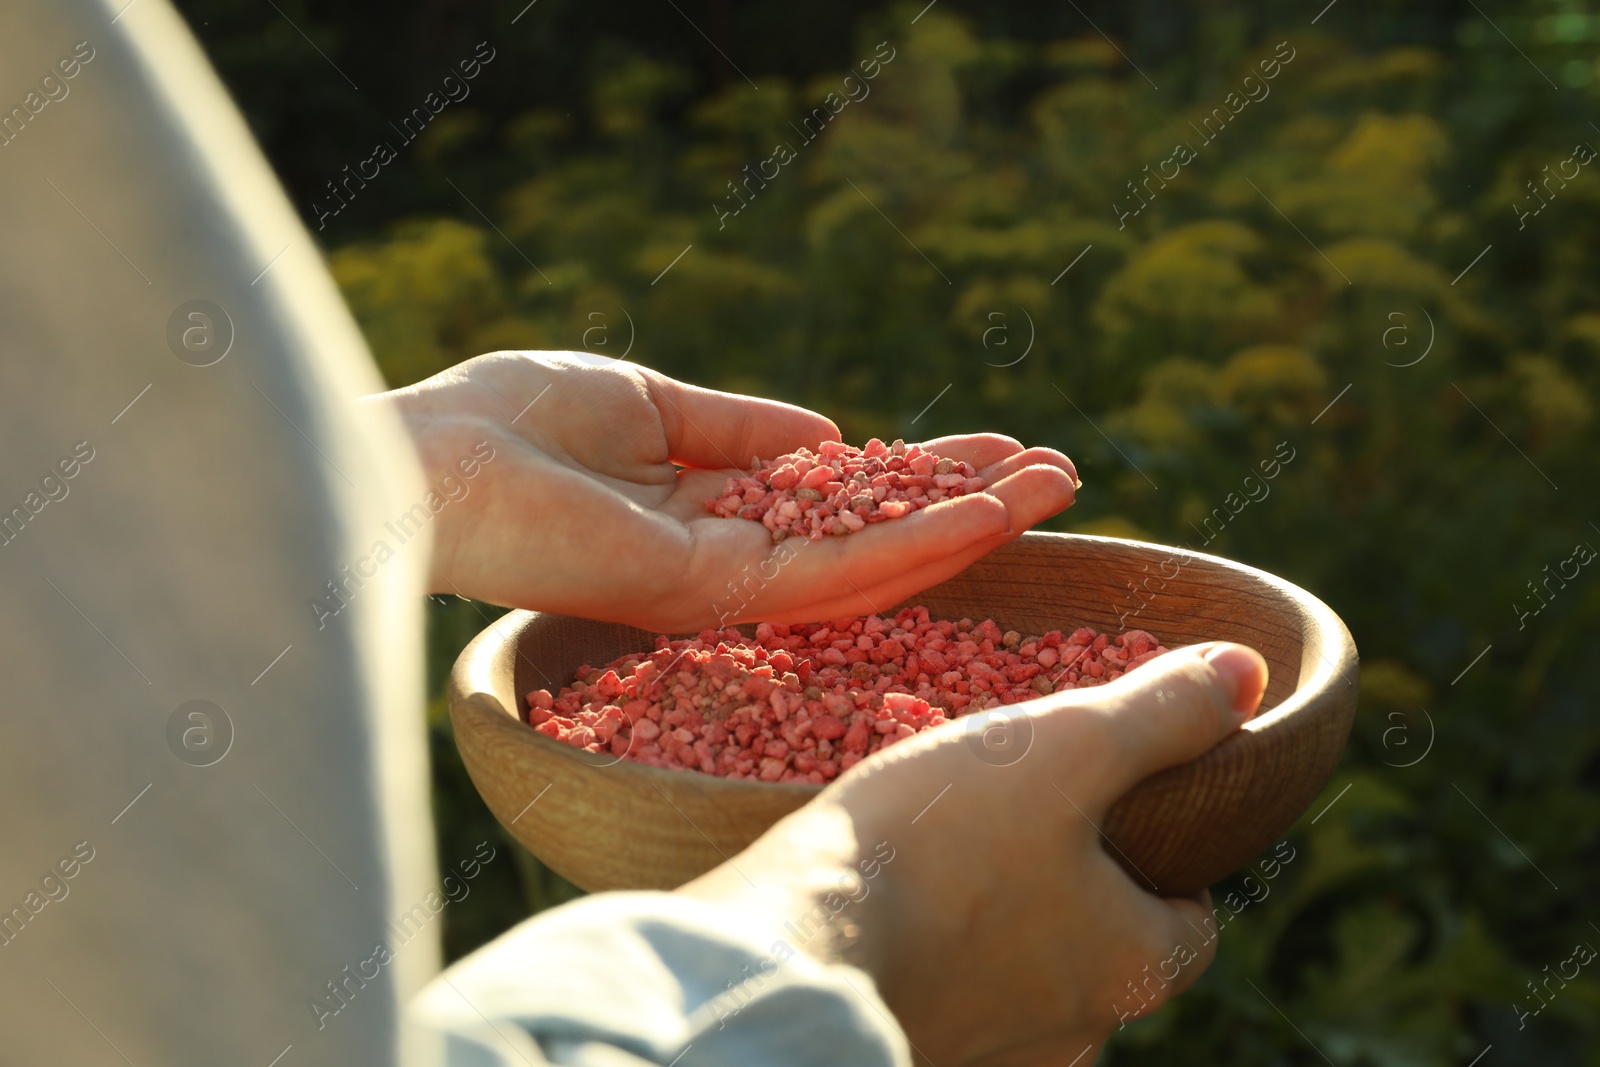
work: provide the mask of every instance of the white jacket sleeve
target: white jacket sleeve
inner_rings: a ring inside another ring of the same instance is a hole
[[[450,1063],[903,1064],[901,1040],[863,975],[796,957],[763,969],[775,946],[748,932],[727,932],[709,910],[664,894],[600,897],[525,924],[433,983],[412,1015],[404,1006],[438,971],[436,912],[415,903],[436,895],[421,705],[421,580],[429,548],[426,528],[402,541],[389,528],[427,492],[400,428],[356,409],[353,398],[381,387],[361,339],[306,232],[187,30],[166,0],[56,0],[0,5],[0,474],[0,811],[0,1063],[382,1067]]]
[[[574,902],[525,923],[447,970],[412,1005],[420,1022],[449,1035],[449,1067],[510,1067],[547,1062],[565,1067],[749,1067],[904,1067],[910,1063],[906,1041],[867,976],[853,967],[821,964],[792,944],[782,933],[737,928],[726,914],[701,901],[664,893],[609,893]]]
[[[410,447],[396,425],[362,425],[352,399],[382,386],[315,247],[191,36],[166,0],[29,0],[0,5],[0,578],[0,811],[0,1064],[194,1064],[390,1066],[402,1057],[401,1004],[438,970],[436,923],[378,971],[363,965],[391,922],[435,884],[421,709],[421,576],[428,545],[420,536],[366,578],[345,571],[424,490]],[[334,581],[349,605],[321,627],[308,604]],[[331,999],[349,1005],[331,1020],[314,1009]],[[437,1053],[417,1044],[418,1062],[437,1063]]]

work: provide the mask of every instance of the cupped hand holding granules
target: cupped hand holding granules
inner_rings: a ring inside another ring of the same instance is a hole
[[[842,537],[794,536],[776,544],[762,523],[722,517],[704,504],[749,470],[752,457],[795,456],[841,438],[838,426],[821,414],[778,402],[701,388],[626,362],[601,360],[578,353],[502,352],[477,357],[423,382],[371,398],[366,405],[389,410],[410,433],[431,491],[391,523],[412,530],[418,514],[433,534],[427,589],[511,606],[618,622],[661,633],[686,633],[733,621],[842,618],[903,602],[1072,504],[1078,482],[1072,462],[1059,452],[987,432],[929,440],[915,447],[961,465],[962,485],[901,487],[910,500],[873,500],[883,518],[906,502],[908,513],[892,522],[871,522],[847,508],[866,528]],[[446,491],[473,469],[470,493],[443,506]],[[967,492],[969,469],[984,481],[981,491]],[[835,510],[840,529],[852,523]]]
[[[826,535],[843,535],[864,529],[867,524],[901,517],[941,500],[982,491],[987,484],[972,464],[939,456],[921,446],[896,439],[891,446],[874,437],[862,450],[838,441],[824,441],[815,452],[803,448],[757,465],[749,474],[729,478],[721,494],[706,501],[707,509],[718,515],[761,521],[776,542],[798,534],[817,541]]]

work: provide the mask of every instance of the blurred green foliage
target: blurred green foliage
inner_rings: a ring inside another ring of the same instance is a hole
[[[551,0],[523,23],[533,45],[506,36],[513,3],[480,33],[450,4],[424,5],[452,42],[492,38],[511,53],[360,201],[364,213],[325,232],[331,263],[389,381],[400,385],[492,348],[589,348],[706,385],[776,397],[827,412],[853,441],[992,429],[1072,454],[1085,483],[1078,504],[1049,528],[1120,534],[1215,551],[1278,573],[1320,594],[1348,622],[1364,655],[1361,711],[1346,761],[1291,838],[1298,857],[1223,934],[1219,962],[1177,1005],[1118,1034],[1105,1063],[1409,1065],[1495,1063],[1600,1064],[1600,976],[1587,970],[1520,1029],[1513,1005],[1584,941],[1600,944],[1600,737],[1599,576],[1541,585],[1581,541],[1600,546],[1594,398],[1600,387],[1600,172],[1542,184],[1595,128],[1600,18],[1565,0],[1493,5],[1494,25],[1471,5],[1340,4],[1324,12],[1272,4],[1246,15],[1205,2],[1089,8],[1120,50],[1070,11],[1039,14],[1025,4],[868,7],[774,41],[779,6],[759,3],[731,18],[727,4],[690,7],[749,72],[759,90],[670,21],[671,48],[611,26],[574,42],[537,23],[573,26],[575,6]],[[446,947],[455,956],[574,890],[507,843],[460,770],[437,693],[454,653],[499,610],[457,601],[430,605],[430,686],[442,864],[491,834],[519,859],[450,916]],[[242,4],[194,1],[223,28],[198,26],[302,206],[381,126],[344,101],[328,111],[348,145],[303,144],[283,127],[301,95],[277,96],[242,75],[276,71],[343,93],[314,57],[282,61],[246,32]],[[795,129],[882,41],[895,55],[809,144]],[[1208,543],[1203,523],[1283,441],[1297,457]],[[288,6],[345,63],[343,15]],[[741,184],[782,142],[797,157],[764,182]],[[1261,62],[1291,51],[1262,97],[1233,108],[1229,93],[1260,95]],[[1134,192],[1183,142],[1194,158]],[[403,113],[410,85],[398,74],[384,91]]]

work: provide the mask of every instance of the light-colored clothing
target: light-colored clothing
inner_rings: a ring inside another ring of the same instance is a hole
[[[864,975],[799,959],[786,963],[727,1024],[702,1010],[722,971],[770,948],[674,897],[599,898],[523,926],[430,986],[413,1024],[405,1004],[438,973],[438,924],[414,906],[436,888],[421,707],[421,583],[428,547],[426,529],[396,546],[385,527],[427,492],[399,426],[356,410],[352,399],[381,387],[361,338],[306,231],[191,36],[166,0],[26,0],[0,7],[0,672],[0,1064],[431,1066],[448,1062],[665,1063],[854,1063],[903,1063],[898,1035]],[[518,1058],[477,1032],[484,1026],[524,1043]],[[372,545],[387,536],[396,552],[372,569]]]
[[[636,1067],[675,1064],[679,1067],[746,1067],[757,1064],[809,1067],[908,1065],[905,1042],[867,977],[853,968],[819,964],[778,934],[731,928],[727,916],[704,902],[664,893],[608,893],[576,901],[524,923],[456,965],[429,986],[412,1007],[418,1020],[448,1031],[451,1067],[507,1067],[542,1060],[577,1067]]]

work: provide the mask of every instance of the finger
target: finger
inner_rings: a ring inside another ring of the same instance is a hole
[[[1138,892],[1135,907],[1125,923],[1127,943],[1133,950],[1128,975],[1122,976],[1124,982],[1131,981],[1137,992],[1127,997],[1118,1010],[1129,1009],[1129,1018],[1142,1017],[1193,985],[1216,958],[1219,927],[1211,911],[1209,892],[1185,898],[1161,898]]]
[[[1264,693],[1269,668],[1259,653],[1242,645],[1218,642],[1175,651],[1156,658],[1112,685],[1120,690],[1112,700],[1111,686],[1099,691],[1090,710],[1102,717],[1108,735],[1103,740],[1105,760],[1096,779],[1096,793],[1087,799],[1100,812],[1140,781],[1161,770],[1197,758],[1233,732],[1254,713]]]
[[[983,492],[999,499],[1004,503],[1010,522],[1011,534],[1018,536],[1034,525],[1062,511],[1074,502],[1076,487],[1074,474],[1054,464],[1034,463],[995,479]]]
[[[716,469],[749,470],[754,459],[775,457],[802,448],[816,449],[824,440],[839,440],[839,430],[832,421],[821,415],[790,404],[717,391],[679,382],[658,373],[640,368],[661,417],[671,461],[689,466]]]
[[[1005,458],[985,469],[980,469],[980,475],[989,483],[998,482],[1029,466],[1042,465],[1054,466],[1066,472],[1076,488],[1080,485],[1076,469],[1069,457],[1053,449],[1042,447],[1031,447]]]
[[[1074,488],[1065,472],[1054,466],[1042,465],[1018,471],[986,489],[984,494],[996,497],[1005,505],[1009,528],[1004,535],[967,546],[961,551],[905,571],[879,583],[879,590],[872,592],[875,598],[882,596],[892,603],[926,589],[959,573],[972,563],[1000,545],[1016,538],[1037,523],[1061,511],[1074,501]]]
[[[834,620],[868,613],[883,615],[901,602],[960,573],[968,566],[1000,545],[1015,538],[1007,534],[998,534],[955,554],[922,566],[911,572],[829,601],[805,605],[803,611],[811,620]],[[771,618],[767,621],[802,621],[798,619]]]
[[[867,614],[885,615],[901,602],[958,574],[975,561],[1013,537],[1003,532],[975,543],[962,551],[917,568],[907,574],[867,587],[854,587],[846,594],[827,600],[799,600],[784,608],[766,608],[751,620],[793,623],[842,619]]]
[[[1220,928],[1216,919],[1209,890],[1203,890],[1192,897],[1163,899],[1159,904],[1168,912],[1172,943],[1185,945],[1195,955],[1183,964],[1170,992],[1173,996],[1190,988],[1214,961],[1217,949],[1217,938]]]
[[[941,457],[969,463],[980,471],[1022,451],[1024,446],[1014,438],[994,433],[981,433],[965,435],[953,435],[934,439],[920,443],[923,448]]]

